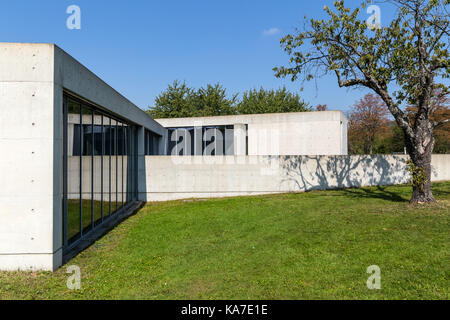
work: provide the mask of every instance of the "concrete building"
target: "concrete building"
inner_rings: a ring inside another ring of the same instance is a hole
[[[120,219],[137,204],[147,201],[147,175],[146,156],[173,154],[219,155],[274,154],[330,154],[346,154],[346,119],[340,112],[331,112],[304,114],[220,117],[193,119],[161,119],[157,122],[54,44],[0,43],[0,148],[4,151],[0,160],[0,270],[33,269],[56,270],[84,240],[88,242],[104,223]],[[278,132],[280,139],[269,144],[280,149],[265,149],[264,142]],[[188,126],[192,126],[192,152],[186,134]]]
[[[80,250],[94,241],[99,234],[120,221],[148,200],[157,200],[298,191],[310,189],[383,183],[394,183],[404,180],[390,177],[386,170],[378,179],[358,179],[326,182],[328,177],[335,177],[334,167],[346,168],[353,160],[347,157],[347,121],[341,112],[317,112],[176,119],[153,119],[65,52],[53,44],[34,44],[0,43],[0,148],[3,152],[0,158],[0,270],[55,270]],[[298,188],[298,182],[285,177],[285,172],[303,170],[301,180],[319,173],[325,176]],[[389,158],[389,161],[359,162],[353,166],[356,171],[367,165],[375,169],[394,166],[401,160]],[[448,158],[439,158],[435,180],[449,178]],[[333,158],[338,155],[340,160],[328,165],[323,157],[320,161],[310,160],[316,155]],[[297,157],[294,162],[288,162],[290,156]]]
[[[175,154],[188,155],[332,155],[347,155],[347,119],[341,111],[326,111],[322,112],[308,112],[225,116],[161,119],[154,119],[164,127],[168,128],[169,148],[167,155]],[[213,154],[208,151],[207,147],[211,137],[215,137],[214,142]]]

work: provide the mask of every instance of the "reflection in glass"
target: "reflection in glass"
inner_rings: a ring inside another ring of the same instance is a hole
[[[93,149],[93,114],[92,110],[84,106],[82,108],[82,129],[83,133],[82,142],[83,151],[82,162],[82,221],[83,233],[87,233],[92,226],[93,200],[93,188],[92,190],[93,182],[92,176],[93,170],[93,159],[92,155]]]
[[[67,231],[67,237],[70,244],[74,240],[80,237],[80,157],[75,155],[81,153],[81,143],[75,144],[74,142],[81,139],[80,122],[80,105],[68,99],[67,120],[67,141],[66,145],[67,161]]]
[[[128,126],[125,124],[123,124],[123,136],[124,136],[123,140],[124,144],[123,149],[123,154],[122,158],[123,164],[123,172],[122,170],[123,178],[123,200],[122,198],[123,204],[127,204],[127,196],[128,176]]]
[[[118,126],[118,154],[117,152],[118,167],[117,165],[118,179],[117,189],[118,195],[118,208],[121,208],[123,204],[123,177],[124,179],[123,170],[123,156],[124,142],[123,125],[119,121]]]
[[[117,167],[117,122],[111,118],[111,214],[117,210],[117,186],[118,184]]]
[[[110,216],[110,185],[111,175],[110,168],[111,158],[110,154],[111,146],[110,147],[111,141],[110,118],[103,116],[103,139],[104,143],[103,150],[104,148],[103,165],[103,184],[102,188],[103,192],[102,194],[103,202],[103,218]]]
[[[103,147],[102,141],[103,141],[102,127],[103,129],[102,120],[102,114],[94,110],[92,140],[93,139],[93,178],[93,209],[94,221],[95,225],[100,224],[102,217],[102,185],[103,165],[102,161]]]
[[[131,152],[132,141],[131,136],[132,138],[131,132],[131,128],[132,127],[128,126],[126,127],[127,133],[127,144],[126,142],[127,148],[126,147],[127,153],[127,171],[126,196],[126,200],[128,204],[131,200],[132,198],[132,192],[131,188],[133,184],[132,181],[132,176],[131,171],[132,169]]]
[[[70,246],[75,244],[104,220],[134,198],[135,173],[134,136],[137,132],[129,125],[112,119],[95,108],[79,102],[74,98],[65,97],[64,118],[65,159],[64,166],[65,170],[64,205],[64,244]]]

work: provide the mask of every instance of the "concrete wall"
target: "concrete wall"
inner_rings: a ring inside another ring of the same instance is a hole
[[[146,157],[147,187],[147,201],[161,201],[188,198],[200,198],[294,192],[299,192],[308,190],[381,185],[389,185],[407,183],[410,177],[405,171],[407,156],[386,155],[376,156],[258,156],[174,157],[167,156],[157,157]],[[432,165],[433,169],[432,181],[450,180],[450,155],[433,155]]]
[[[323,112],[308,112],[286,113],[207,117],[163,119],[155,119],[165,128],[174,127],[210,126],[219,125],[234,125],[235,131],[239,133],[235,137],[235,155],[245,155],[245,136],[240,133],[247,123],[248,127],[248,155],[289,155],[293,154],[300,155],[347,155],[347,119],[341,111],[325,111]]]
[[[62,151],[62,128],[54,123],[63,117],[55,111],[54,102],[55,92],[53,66],[53,45],[15,44],[0,44],[0,149],[2,153],[0,164],[0,269],[16,269],[23,266],[49,270],[56,268],[62,259],[61,236],[54,236],[56,231],[61,230],[62,219],[61,210],[61,180],[54,175],[54,165],[59,165],[58,161]]]

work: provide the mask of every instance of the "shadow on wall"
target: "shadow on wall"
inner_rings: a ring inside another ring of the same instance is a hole
[[[407,156],[391,156],[363,155],[361,156],[283,156],[279,157],[279,162],[281,174],[280,188],[294,191],[301,191],[334,189],[369,186],[380,186],[406,183],[410,181],[410,176],[406,169]]]

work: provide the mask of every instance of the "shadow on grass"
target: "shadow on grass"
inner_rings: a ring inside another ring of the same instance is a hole
[[[439,189],[432,189],[433,195],[436,196],[440,196],[449,195],[450,193],[449,191],[447,191]]]
[[[406,202],[404,203],[410,202],[408,198],[402,196],[400,192],[396,192],[388,190],[383,186],[377,186],[374,190],[374,188],[346,189],[341,190],[348,196],[355,198],[364,198],[379,199],[394,202]]]

